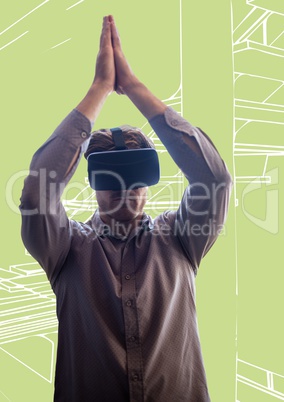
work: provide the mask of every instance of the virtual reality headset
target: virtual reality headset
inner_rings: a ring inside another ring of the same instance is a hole
[[[115,146],[115,150],[111,151],[97,152],[92,153],[87,157],[88,165],[88,177],[91,188],[95,190],[123,190],[132,189],[154,185],[159,182],[160,174],[158,156],[156,150],[152,148],[134,149],[128,149],[125,144],[122,130],[118,128],[111,129],[112,136]]]

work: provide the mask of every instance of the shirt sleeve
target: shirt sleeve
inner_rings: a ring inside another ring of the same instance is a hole
[[[32,256],[39,262],[46,272],[49,280],[53,284],[66,258],[70,248],[73,233],[76,228],[77,223],[68,219],[60,198],[65,187],[73,175],[79,163],[81,156],[87,149],[91,128],[91,122],[75,108],[62,122],[51,136],[37,151],[32,158],[29,174],[25,180],[20,201],[20,209],[22,217],[22,227],[21,232],[23,243]],[[78,150],[80,150],[78,158],[67,175],[68,170]]]
[[[164,114],[156,116],[149,121],[152,127],[159,137],[175,162],[185,175],[189,182],[184,194],[172,225],[175,234],[179,239],[185,252],[196,274],[201,260],[211,247],[217,238],[222,228],[226,218],[232,185],[232,180],[225,164],[211,140],[201,129],[194,127],[171,108],[167,108]],[[184,139],[187,135],[194,138],[199,146],[202,156],[197,155]]]

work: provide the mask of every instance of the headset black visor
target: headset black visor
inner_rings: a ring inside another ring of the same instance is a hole
[[[158,156],[156,150],[152,148],[134,149],[127,149],[124,142],[122,131],[120,128],[111,129],[113,138],[115,145],[115,151],[96,152],[89,154],[87,159],[88,163],[88,177],[91,188],[98,191],[103,190],[121,190],[132,189],[154,185],[159,182],[160,174]]]

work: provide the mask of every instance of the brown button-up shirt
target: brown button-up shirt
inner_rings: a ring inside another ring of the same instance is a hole
[[[91,129],[90,122],[77,110],[72,111],[33,157],[30,173],[26,180],[21,198],[22,226],[22,238],[28,250],[39,262],[46,272],[57,299],[57,314],[59,322],[58,345],[54,401],[59,402],[179,402],[209,402],[209,398],[199,340],[195,303],[195,276],[201,260],[216,239],[226,216],[232,179],[210,139],[199,129],[193,127],[169,107],[164,114],[155,117],[149,122],[191,184],[185,191],[178,211],[166,211],[153,220],[144,213],[141,225],[124,238],[115,236],[110,228],[103,223],[97,211],[89,222],[83,223],[68,219],[59,197],[76,168],[78,160],[69,174],[65,175],[78,149],[83,153],[86,149]],[[204,157],[197,156],[184,139],[187,135],[195,137]]]

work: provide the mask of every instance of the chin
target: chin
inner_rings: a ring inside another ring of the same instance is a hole
[[[130,215],[124,214],[126,215],[121,215],[114,217],[113,217],[116,221],[121,222],[129,222],[134,220],[138,217],[135,215]]]
[[[112,215],[111,217],[117,221],[122,222],[126,222],[131,221],[135,219],[142,214],[139,212],[135,213],[131,212],[128,210],[120,210],[113,214]]]

